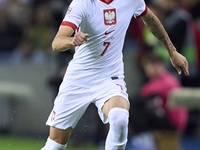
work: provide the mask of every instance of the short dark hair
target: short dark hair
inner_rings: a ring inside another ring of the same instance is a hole
[[[164,59],[160,56],[156,54],[150,54],[145,57],[144,58],[142,62],[142,66],[144,67],[147,66],[145,65],[149,63],[156,64],[164,64]]]
[[[164,63],[164,59],[160,56],[155,54],[151,54],[147,56],[146,60],[151,63]]]

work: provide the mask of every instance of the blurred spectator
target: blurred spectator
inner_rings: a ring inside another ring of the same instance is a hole
[[[11,56],[10,55],[19,43],[23,34],[20,26],[17,25],[13,23],[10,19],[8,14],[7,13],[7,9],[0,8],[0,62],[2,62],[6,61],[7,57]]]
[[[0,0],[0,8],[4,8],[6,6],[7,0]]]
[[[192,28],[194,32],[195,36],[195,41],[197,50],[197,54],[198,68],[198,72],[197,81],[199,87],[200,85],[200,77],[199,79],[200,73],[200,41],[199,43],[200,35],[200,12],[199,14],[200,6],[200,1],[198,0],[183,0],[182,3],[183,7],[186,8],[191,15],[193,19]]]
[[[10,17],[12,21],[13,22],[14,22],[19,25],[23,27],[23,30],[27,26],[31,19],[31,13],[32,9],[30,9],[30,0],[8,0],[7,3],[7,9]]]
[[[41,52],[35,51],[35,49],[34,45],[33,40],[32,40],[28,38],[24,38],[20,43],[18,47],[15,50],[11,56],[9,60],[9,62],[14,64],[27,63],[40,63],[44,62],[44,60],[43,53]]]
[[[49,53],[51,48],[51,43],[53,38],[52,36],[51,19],[51,10],[49,6],[49,3],[43,3],[41,4],[36,6],[33,18],[32,19],[32,23],[30,24],[29,31],[29,35],[34,41],[35,46],[36,50],[42,51],[45,53]]]
[[[181,85],[177,79],[170,73],[166,69],[164,64],[164,60],[159,56],[153,55],[149,55],[144,62],[144,69],[147,76],[149,80],[141,89],[140,95],[142,100],[151,100],[151,104],[153,109],[148,110],[144,110],[144,108],[138,112],[141,112],[142,116],[138,113],[136,114],[133,109],[136,107],[132,103],[133,108],[130,113],[133,118],[129,118],[134,122],[130,121],[134,130],[134,123],[141,119],[145,121],[144,117],[146,112],[147,117],[152,117],[145,122],[147,126],[151,126],[146,130],[154,130],[154,136],[158,150],[177,150],[180,148],[180,144],[181,136],[185,129],[187,125],[188,117],[188,110],[184,107],[170,108],[168,105],[168,96],[172,90],[175,90],[181,88]],[[138,115],[138,120],[134,120],[136,115]],[[154,113],[157,115],[151,116],[149,115]],[[141,126],[145,126],[142,123]],[[172,140],[168,140],[171,138]]]
[[[200,10],[200,1],[198,0],[182,0],[181,3],[184,8],[186,8],[186,10],[188,10],[195,21],[196,20],[200,18],[199,8]]]
[[[187,109],[183,107],[173,109],[168,107],[167,102],[168,95],[169,95],[171,91],[177,89],[181,88],[181,85],[179,81],[170,73],[166,70],[163,59],[160,57],[155,55],[151,55],[145,60],[144,69],[146,74],[149,79],[149,80],[141,89],[141,95],[145,97],[146,96],[159,95],[162,99],[162,104],[161,106],[168,116],[172,124],[178,131],[183,132],[185,129],[187,124],[188,114]]]
[[[179,0],[159,0],[158,4],[160,8],[161,9],[162,9],[164,17],[162,21],[163,21],[165,29],[166,29],[173,43],[179,52],[182,52],[184,47],[185,46],[190,46],[190,45],[184,45],[187,44],[191,44],[189,43],[188,43],[190,39],[188,39],[189,37],[191,38],[189,31],[188,31],[190,26],[191,20],[190,16],[187,12],[180,8],[178,1]]]
[[[55,31],[55,35],[56,34],[59,27],[63,19],[67,9],[69,5],[69,3],[68,5],[69,1],[65,1],[65,2],[61,0],[57,1],[59,0],[52,0],[50,4],[51,5],[52,13],[52,20],[51,22]]]

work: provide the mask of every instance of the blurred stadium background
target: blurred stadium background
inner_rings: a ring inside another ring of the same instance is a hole
[[[64,73],[68,63],[72,58],[74,50],[70,50],[62,53],[54,53],[51,49],[51,43],[63,18],[71,0],[0,0],[0,150],[33,150],[40,149],[45,143],[48,133],[49,128],[44,125],[52,108],[54,99],[56,95]],[[198,94],[200,91],[200,25],[200,0],[146,0],[147,4],[161,20],[170,36],[178,51],[185,55],[189,61],[190,65],[190,77],[178,76],[176,72],[169,63],[169,59],[163,49],[151,34],[147,31],[142,23],[141,19],[137,20],[133,18],[127,33],[126,39],[123,51],[124,55],[126,81],[130,100],[140,92],[140,89],[147,79],[142,68],[142,58],[151,52],[161,55],[165,60],[168,70],[177,77],[182,84],[184,88],[191,89],[185,97],[178,96],[179,102],[176,97],[172,103],[174,106],[185,105],[189,111],[189,119],[181,141],[182,150],[200,150],[200,97]],[[76,128],[73,132],[69,145],[69,149],[92,150],[102,150],[108,126],[102,124],[98,116],[95,106],[90,105],[84,116],[79,122]],[[135,150],[156,150],[155,146],[148,146],[151,141],[149,137],[150,130],[141,132],[137,131],[130,125],[129,139],[135,143]],[[147,144],[147,147],[138,146],[142,143],[139,141],[143,141],[143,145]],[[127,149],[134,149],[129,142]],[[175,13],[172,18],[167,16]],[[144,137],[140,135],[146,133]],[[190,92],[195,90],[197,92]]]

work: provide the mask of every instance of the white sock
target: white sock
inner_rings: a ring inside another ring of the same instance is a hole
[[[110,125],[110,127],[106,141],[105,150],[125,150],[126,145],[127,141],[128,131],[128,123],[129,113],[126,109],[120,108],[114,108],[109,111],[108,118]]]
[[[65,149],[67,146],[67,144],[63,145],[58,143],[54,141],[49,138],[48,138],[46,143],[45,146],[40,150],[65,150]]]

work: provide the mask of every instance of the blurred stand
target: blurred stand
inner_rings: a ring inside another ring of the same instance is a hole
[[[186,107],[177,106],[172,108],[168,106],[168,98],[169,94],[173,91],[181,88],[181,85],[177,79],[170,73],[166,70],[165,66],[164,61],[161,57],[154,54],[150,54],[149,56],[145,57],[143,61],[143,65],[144,71],[149,79],[149,82],[145,83],[141,89],[139,96],[132,99],[130,115],[130,125],[136,135],[142,132],[150,131],[153,135],[157,150],[179,150],[181,147],[180,143],[182,135],[187,125],[188,117],[188,112]]]
[[[33,40],[27,38],[25,39],[24,39],[20,42],[18,47],[15,49],[10,58],[11,59],[8,59],[10,63],[15,64],[20,64],[24,63],[27,64],[34,63],[38,64],[42,63],[46,61],[44,56],[42,52],[36,51],[33,43]]]
[[[0,63],[2,63],[6,61],[7,57],[9,57],[12,53],[15,48],[16,48],[20,41],[23,34],[21,27],[10,20],[9,16],[6,8],[1,8],[0,6]]]
[[[35,47],[36,50],[44,52],[46,54],[50,53],[51,51],[51,44],[53,37],[53,35],[52,30],[53,32],[51,21],[51,10],[49,4],[50,3],[44,3],[40,4],[35,7],[35,11],[27,32],[28,36],[33,40]]]
[[[198,85],[199,88],[200,84],[200,77],[199,79],[200,73],[200,40],[199,42],[200,36],[200,12],[199,14],[200,6],[200,1],[198,0],[183,0],[182,2],[181,0],[182,7],[190,13],[193,19],[192,24],[192,29],[194,33],[195,37],[195,41],[197,52],[196,51],[197,63],[197,68],[194,69],[198,70],[198,77],[196,81],[197,81]]]
[[[2,116],[1,115],[0,128],[0,133],[12,133],[13,131],[13,129],[16,125],[16,121],[18,118],[17,112],[18,108],[17,107],[20,103],[24,103],[25,102],[30,101],[33,95],[33,90],[31,86],[26,84],[10,82],[2,82],[1,80],[0,85],[0,113]]]

